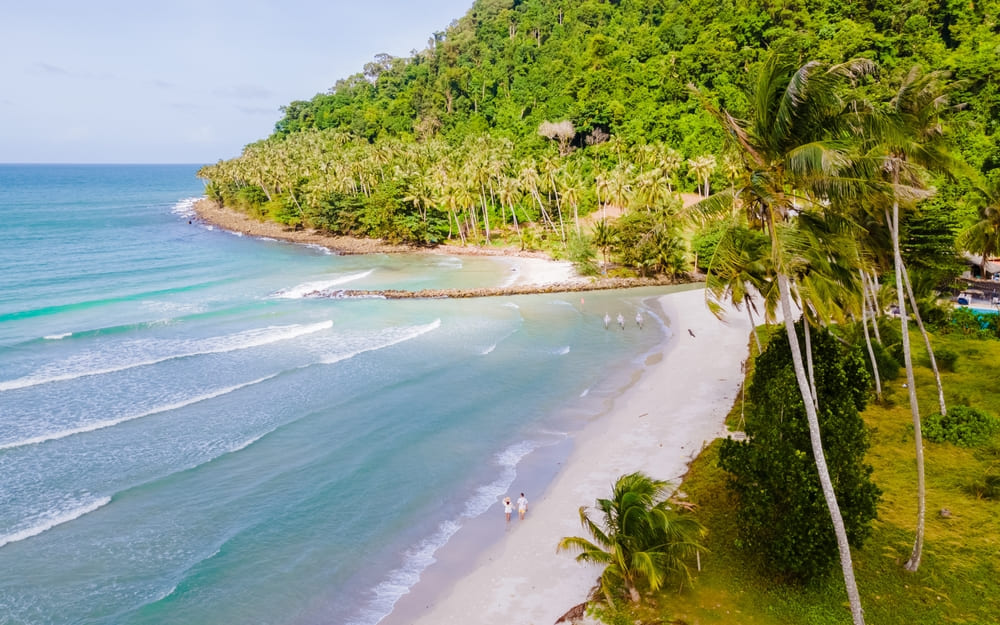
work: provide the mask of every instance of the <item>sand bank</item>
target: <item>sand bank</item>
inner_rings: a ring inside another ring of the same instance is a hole
[[[328,293],[315,293],[315,297],[368,297],[375,296],[393,298],[482,297],[518,295],[536,293],[603,290],[674,284],[674,280],[667,278],[588,278],[579,275],[571,262],[553,260],[546,252],[488,247],[446,245],[427,247],[388,244],[376,239],[336,236],[314,230],[296,230],[271,221],[259,221],[241,212],[201,199],[193,205],[199,220],[214,227],[255,237],[263,237],[296,243],[323,246],[339,254],[406,253],[464,256],[490,256],[510,266],[510,278],[501,286],[470,289],[445,289],[422,292],[398,291],[335,290]]]
[[[746,355],[750,328],[745,316],[731,310],[722,323],[705,308],[703,289],[665,295],[659,298],[673,334],[660,351],[648,358],[640,379],[615,400],[611,411],[577,434],[570,458],[544,493],[527,494],[531,503],[526,521],[512,520],[509,532],[482,553],[468,553],[478,561],[474,569],[441,593],[422,601],[418,596],[400,602],[395,613],[386,618],[386,623],[415,623],[419,625],[477,624],[485,625],[513,623],[551,625],[570,608],[586,599],[599,574],[598,568],[577,563],[571,553],[556,553],[555,546],[563,536],[584,535],[579,523],[578,508],[610,493],[612,483],[622,474],[640,470],[656,478],[677,481],[707,442],[725,433],[724,418],[736,396],[742,379],[741,366]],[[502,509],[499,503],[488,512],[502,521]],[[418,584],[413,595],[423,592]]]
[[[265,237],[297,243],[319,245],[341,254],[394,253],[411,253],[416,252],[455,255],[495,256],[517,258],[549,259],[548,254],[538,251],[522,251],[515,248],[503,248],[451,245],[440,245],[433,247],[422,247],[390,244],[378,239],[337,236],[311,229],[294,229],[272,221],[259,221],[244,213],[217,204],[207,199],[201,199],[194,204],[194,210],[200,220],[228,231],[237,232],[250,236]]]

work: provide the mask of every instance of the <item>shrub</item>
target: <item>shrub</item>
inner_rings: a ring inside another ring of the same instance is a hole
[[[899,361],[880,344],[873,342],[872,345],[876,361],[878,365],[880,374],[883,380],[893,380],[899,377],[899,372],[901,368]],[[866,360],[866,364],[870,370],[870,360]]]
[[[581,275],[590,276],[594,276],[599,275],[600,271],[596,261],[596,251],[589,238],[584,235],[580,235],[572,234],[568,240],[568,252],[569,260],[573,262],[577,270]]]
[[[947,371],[954,372],[959,357],[958,353],[952,350],[944,348],[939,349],[934,351],[935,359],[940,369]]]
[[[923,419],[921,425],[924,438],[933,442],[949,442],[960,446],[969,447],[977,446],[986,442],[996,433],[1000,430],[1000,420],[988,413],[968,406],[956,406],[951,408],[946,416],[938,414],[931,415]]]
[[[838,551],[834,532],[815,466],[804,406],[792,366],[788,340],[783,330],[774,335],[764,353],[757,357],[748,393],[750,405],[746,418],[747,441],[724,440],[720,450],[720,466],[731,474],[728,484],[739,500],[738,517],[742,547],[760,556],[770,569],[787,578],[803,582],[823,576],[837,565]],[[872,468],[863,461],[869,445],[869,435],[859,413],[865,404],[870,380],[858,349],[842,350],[827,330],[813,332],[814,371],[819,401],[819,418],[826,459],[851,546],[860,546],[869,534],[881,492],[871,479]]]
[[[987,472],[980,478],[971,482],[965,486],[965,490],[971,495],[979,499],[997,500],[1000,499],[1000,475],[993,473]]]
[[[954,309],[951,315],[951,325],[953,329],[967,336],[974,336],[980,338],[984,338],[989,336],[988,328],[988,320],[983,319],[985,316],[965,307],[959,307]]]

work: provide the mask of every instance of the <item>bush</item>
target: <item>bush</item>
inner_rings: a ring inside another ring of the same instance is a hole
[[[935,359],[940,369],[947,371],[954,372],[959,357],[958,353],[952,350],[944,348],[939,349],[934,351]]]
[[[1000,420],[988,413],[968,406],[955,406],[949,410],[946,416],[936,414],[923,418],[921,426],[924,439],[939,443],[948,442],[965,447],[977,446],[986,442],[996,433],[1000,430]]]
[[[898,378],[901,367],[900,362],[880,344],[873,342],[872,345],[876,361],[878,365],[880,374],[883,380],[894,380]],[[870,373],[870,358],[866,363]]]
[[[1000,475],[988,472],[980,478],[966,485],[965,490],[971,495],[979,499],[997,500],[1000,499]]]
[[[572,234],[568,240],[568,252],[569,260],[573,262],[577,270],[581,275],[590,276],[594,276],[599,275],[600,270],[596,261],[596,251],[589,238],[584,235],[580,235]]]
[[[900,321],[896,318],[882,316],[878,318],[877,322],[881,339],[881,343],[888,355],[892,357],[897,363],[903,362],[904,358],[900,325]]]
[[[988,330],[989,321],[982,315],[966,307],[959,307],[954,309],[951,315],[951,327],[955,330],[967,336],[973,336],[979,338],[985,338],[991,334]]]
[[[748,392],[750,405],[746,418],[747,441],[724,440],[720,450],[720,466],[731,474],[728,485],[740,501],[737,513],[742,547],[763,559],[768,568],[789,579],[804,582],[821,577],[836,566],[839,554],[829,513],[821,488],[813,455],[803,401],[793,371],[788,340],[783,330],[776,333],[765,350],[757,359]],[[870,533],[881,491],[871,480],[872,468],[863,461],[869,445],[869,435],[859,414],[865,405],[870,380],[858,349],[842,350],[826,330],[813,331],[814,371],[819,399],[819,418],[826,459],[851,546],[859,547]]]

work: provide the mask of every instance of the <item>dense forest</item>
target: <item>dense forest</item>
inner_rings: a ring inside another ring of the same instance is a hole
[[[286,106],[272,136],[247,146],[240,157],[202,169],[211,198],[288,224],[417,243],[435,243],[448,239],[486,243],[499,238],[528,247],[549,247],[571,256],[586,257],[588,247],[644,271],[682,271],[688,256],[677,223],[677,190],[706,192],[732,184],[740,169],[709,109],[725,110],[738,119],[749,112],[753,79],[766,55],[777,52],[793,60],[838,63],[857,57],[873,60],[878,70],[857,86],[874,101],[887,101],[912,67],[949,72],[953,107],[946,121],[948,134],[972,174],[933,181],[939,190],[926,219],[953,232],[974,219],[973,187],[1000,168],[1000,148],[996,140],[1000,110],[1000,1],[861,1],[800,0],[736,2],[657,0],[477,0],[467,14],[430,37],[427,48],[404,58],[378,55],[357,74],[338,81],[328,92]],[[580,225],[579,218],[607,205],[647,210],[631,211],[613,227]]]

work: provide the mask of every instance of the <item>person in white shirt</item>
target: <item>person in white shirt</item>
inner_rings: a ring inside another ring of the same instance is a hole
[[[506,520],[508,524],[510,521],[513,508],[510,497],[505,497],[503,501]]]
[[[519,499],[517,501],[519,517],[520,520],[524,520],[527,508],[528,503],[524,493],[522,492]]]

